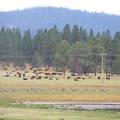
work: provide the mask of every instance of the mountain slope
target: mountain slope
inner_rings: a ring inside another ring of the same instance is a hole
[[[87,29],[89,30],[91,27],[95,30],[93,31],[100,31],[108,29],[110,29],[111,33],[113,33],[114,35],[115,32],[120,30],[120,16],[104,14],[105,13],[91,13],[83,11],[77,10],[72,10],[64,8],[57,8],[50,7],[46,8],[35,8],[27,9],[19,11],[4,12],[0,12],[0,27],[4,26],[7,27],[17,27],[21,29],[21,31],[23,31],[29,27],[33,33],[35,33],[37,29],[44,28],[49,28],[56,24],[60,30],[62,30],[64,25],[67,23],[71,25],[78,24],[76,25],[82,26]]]

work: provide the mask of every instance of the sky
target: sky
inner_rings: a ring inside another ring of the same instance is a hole
[[[44,7],[48,6],[59,7],[63,7],[72,9],[76,9],[85,10],[91,12],[102,12],[110,14],[116,14],[120,15],[120,0],[0,0],[0,11],[9,11],[13,10],[29,8],[42,6]]]

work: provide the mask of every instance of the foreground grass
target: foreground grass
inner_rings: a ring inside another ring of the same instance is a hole
[[[120,110],[96,110],[92,111],[82,110],[78,111],[74,110],[68,110],[56,109],[49,107],[51,106],[41,105],[21,105],[23,104],[16,105],[12,105],[8,104],[6,105],[2,103],[2,105],[0,105],[0,120],[119,120],[120,116]]]

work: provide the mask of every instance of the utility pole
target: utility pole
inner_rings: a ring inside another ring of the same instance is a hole
[[[101,60],[101,75],[104,75],[104,56],[108,55],[103,52],[103,47],[102,47]],[[102,85],[103,83],[103,77],[102,79]]]
[[[102,51],[101,58],[102,56],[101,67],[101,73],[103,76],[104,72],[104,58],[103,49],[102,47]],[[103,83],[103,77],[102,79],[102,85]]]
[[[103,49],[102,47],[102,51],[101,58],[102,56],[101,67],[101,73],[103,76],[104,72],[104,56]]]

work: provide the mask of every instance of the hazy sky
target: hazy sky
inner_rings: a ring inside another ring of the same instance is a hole
[[[103,12],[107,13],[118,14],[120,15],[120,0],[0,0],[0,11],[7,11],[11,10],[22,9],[31,7],[42,6],[48,6],[61,7],[65,7],[69,8],[74,9],[86,10],[92,12],[96,11],[97,12]]]

